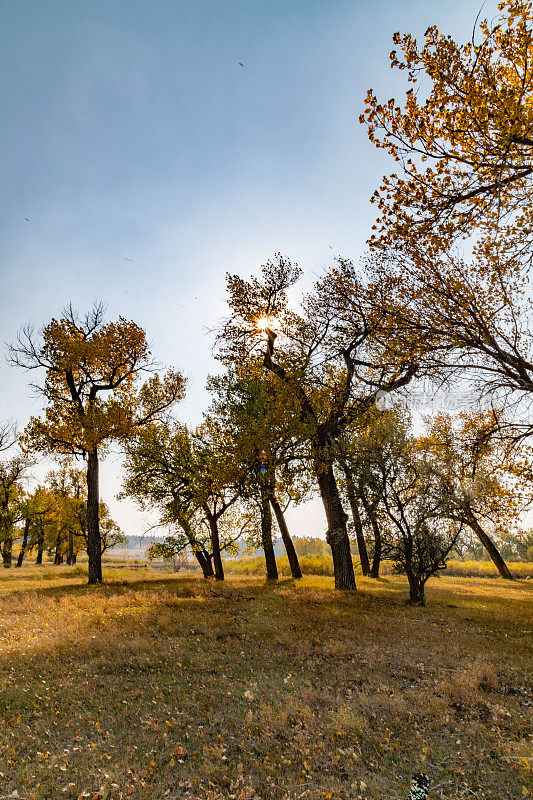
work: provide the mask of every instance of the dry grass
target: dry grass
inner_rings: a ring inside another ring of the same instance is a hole
[[[276,798],[404,800],[412,773],[423,769],[433,780],[432,798],[514,800],[527,795],[531,701],[527,679],[530,661],[532,593],[529,582],[441,577],[428,586],[429,606],[423,610],[404,606],[406,587],[402,578],[358,579],[358,593],[335,594],[329,577],[312,577],[269,585],[257,578],[235,578],[222,584],[142,570],[107,570],[107,585],[88,588],[71,568],[27,569],[0,574],[0,794],[43,800],[66,797],[239,799]]]
[[[465,561],[449,560],[444,574],[452,576],[465,577],[496,578],[500,575],[492,561]],[[263,556],[255,556],[225,561],[225,569],[229,574],[242,575],[263,575],[265,571],[264,560]],[[331,555],[322,554],[313,556],[300,556],[299,561],[304,575],[333,575],[333,561]],[[533,578],[533,562],[509,562],[508,566],[514,576],[520,579]],[[287,577],[291,575],[290,567],[287,557],[276,558],[279,574]],[[395,574],[394,566],[391,561],[383,560],[380,571],[383,576],[389,576]],[[360,560],[354,557],[353,561],[356,574],[361,574]]]

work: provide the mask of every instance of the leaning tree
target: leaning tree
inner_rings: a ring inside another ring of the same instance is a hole
[[[359,278],[353,269],[346,269],[343,281],[332,282],[330,273],[316,283],[313,292],[303,298],[299,313],[288,302],[287,293],[300,276],[300,269],[279,254],[263,266],[261,278],[244,279],[236,275],[228,275],[229,303],[231,314],[218,336],[218,357],[227,364],[239,364],[262,353],[264,368],[287,388],[287,402],[292,404],[294,416],[306,430],[310,460],[323,504],[328,526],[326,537],[332,551],[336,589],[355,589],[355,580],[345,514],[334,470],[337,440],[345,429],[374,404],[379,392],[390,392],[407,384],[418,371],[419,365],[415,356],[421,348],[406,349],[392,360],[383,360],[380,339],[381,316],[366,304],[371,289]]]
[[[179,534],[167,537],[167,546],[177,553],[188,544],[202,568],[205,577],[213,576],[220,581],[224,578],[222,552],[231,546],[238,536],[232,529],[228,535],[221,535],[220,522],[238,502],[241,495],[242,468],[229,457],[229,442],[213,420],[206,419],[203,425],[192,431],[186,426],[176,422],[147,425],[129,441],[126,449],[125,476],[123,495],[133,497],[141,506],[159,511],[161,525],[179,528]]]
[[[271,518],[274,513],[293,577],[301,578],[302,574],[285,516],[285,510],[291,502],[301,502],[308,493],[309,484],[304,435],[287,399],[287,389],[274,376],[262,369],[261,361],[251,361],[229,370],[223,375],[210,377],[208,387],[215,395],[209,412],[227,430],[233,459],[242,465],[244,471],[243,496],[257,499],[262,521],[262,543],[266,558],[267,577],[278,577],[272,542]]]
[[[422,45],[410,34],[394,34],[395,48],[390,55],[391,67],[405,72],[409,86],[403,102],[380,100],[369,90],[361,120],[367,126],[371,142],[390,153],[396,171],[385,178],[374,196],[378,209],[369,267],[382,288],[377,300],[388,313],[388,345],[400,353],[409,341],[423,341],[437,371],[455,382],[460,375],[515,415],[506,415],[506,430],[516,438],[533,435],[529,409],[533,399],[533,350],[530,269],[533,252],[533,15],[531,3],[524,0],[505,0],[499,6],[500,14],[490,22],[484,20],[464,45],[430,27]]]

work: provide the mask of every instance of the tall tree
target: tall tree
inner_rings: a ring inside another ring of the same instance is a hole
[[[17,535],[16,525],[24,519],[25,513],[24,494],[23,485],[29,465],[28,460],[23,456],[17,455],[0,462],[0,551],[5,569],[12,566],[14,540]]]
[[[224,375],[210,378],[208,387],[215,395],[210,411],[229,432],[228,436],[234,459],[242,465],[245,477],[242,491],[257,495],[264,532],[263,536],[268,577],[278,577],[272,543],[270,506],[275,516],[288,559],[293,578],[300,578],[302,574],[283,510],[292,502],[301,502],[308,491],[307,471],[303,462],[305,455],[299,423],[291,412],[291,404],[286,402],[284,387],[274,377],[262,370],[260,362],[241,364],[237,371],[231,369]]]
[[[185,535],[195,556],[201,565],[206,577],[213,573],[210,564],[213,559],[215,578],[222,580],[224,576],[221,554],[233,543],[235,536],[233,529],[228,536],[221,536],[220,521],[237,502],[240,496],[240,469],[227,456],[227,443],[215,426],[208,422],[194,432],[177,423],[151,424],[140,431],[127,445],[126,472],[123,494],[133,497],[142,505],[159,509],[162,525],[178,524]],[[204,526],[209,530],[210,553],[206,550]]]
[[[332,550],[336,589],[355,589],[355,581],[346,522],[347,518],[335,476],[336,441],[347,426],[374,404],[378,391],[389,392],[408,383],[419,368],[408,347],[394,362],[382,360],[379,344],[380,318],[365,305],[369,291],[352,269],[344,269],[344,282],[337,281],[333,291],[330,273],[316,283],[314,291],[303,299],[300,314],[288,307],[287,292],[300,277],[300,269],[279,255],[263,266],[261,279],[245,280],[235,275],[228,275],[229,304],[232,314],[219,336],[220,358],[227,363],[239,363],[262,350],[264,367],[286,386],[295,414],[306,427],[311,459],[328,523],[326,538]]]
[[[381,437],[379,444],[371,449],[368,454],[371,471],[370,481],[381,502],[388,525],[384,530],[384,537],[388,555],[395,563],[399,571],[404,572],[408,578],[410,594],[409,602],[420,606],[425,604],[425,585],[428,579],[439,570],[445,569],[447,559],[457,540],[462,528],[462,522],[453,519],[449,493],[436,476],[423,439],[419,441],[411,432],[409,419],[399,414],[392,414],[380,421]]]
[[[528,464],[516,449],[509,451],[493,433],[493,414],[480,412],[464,412],[454,419],[448,414],[438,414],[429,424],[427,434],[420,439],[432,465],[435,476],[448,496],[448,512],[450,518],[470,528],[486,550],[502,577],[509,580],[513,577],[496,544],[486,529],[494,531],[511,528],[516,525],[524,508],[530,488],[524,478],[528,471]]]
[[[490,22],[484,20],[466,44],[459,44],[432,25],[426,30],[422,48],[411,34],[394,33],[395,48],[390,54],[391,68],[406,71],[409,84],[403,107],[393,99],[381,103],[370,89],[366,98],[366,108],[359,121],[367,125],[370,140],[390,153],[401,171],[384,178],[382,187],[373,195],[380,213],[374,242],[381,244],[399,239],[403,246],[415,245],[422,239],[431,257],[445,249],[459,236],[476,235],[480,231],[507,252],[531,247],[533,232],[533,162],[533,117],[531,113],[533,90],[533,14],[530,0],[504,0],[499,5],[500,14]]]
[[[403,105],[391,100],[381,103],[370,90],[361,122],[367,124],[371,141],[389,152],[401,170],[386,177],[374,197],[379,209],[370,268],[382,289],[375,302],[389,313],[388,342],[391,351],[401,352],[408,342],[421,341],[441,374],[466,376],[498,404],[504,403],[523,413],[507,416],[507,427],[516,438],[533,435],[533,430],[527,410],[533,393],[533,352],[530,274],[533,239],[533,116],[533,17],[531,3],[524,0],[503,0],[498,18],[483,22],[470,41],[461,45],[431,26],[421,47],[412,35],[394,34],[396,48],[390,55],[392,68],[406,70],[410,87]],[[424,94],[416,91],[424,83]]]
[[[121,317],[117,322],[103,323],[104,307],[99,303],[82,318],[70,305],[59,320],[54,319],[42,330],[42,340],[31,326],[24,327],[10,350],[11,362],[28,370],[45,370],[45,382],[38,387],[46,402],[44,418],[31,418],[24,435],[26,447],[45,453],[84,457],[87,462],[87,543],[89,562],[88,580],[90,584],[102,581],[100,528],[99,521],[99,459],[111,441],[124,442],[139,428],[164,414],[184,393],[184,380],[179,372],[170,369],[163,377],[154,372],[154,366],[144,332],[138,325]],[[141,376],[150,372],[154,373],[141,384]]]

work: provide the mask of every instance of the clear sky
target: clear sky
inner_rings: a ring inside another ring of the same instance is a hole
[[[338,255],[359,259],[375,213],[368,198],[392,163],[373,149],[357,120],[368,87],[383,97],[399,96],[401,84],[388,65],[394,31],[410,31],[420,39],[430,23],[461,41],[469,39],[481,0],[373,0],[63,0],[1,0],[0,5],[0,207],[0,341],[11,341],[22,323],[44,324],[70,301],[84,311],[96,298],[106,301],[108,320],[123,315],[145,327],[157,359],[180,367],[189,378],[189,394],[178,415],[196,424],[209,401],[204,389],[206,375],[219,369],[211,354],[213,340],[208,331],[224,313],[225,272],[251,273],[278,250],[303,266],[310,280]],[[15,417],[23,428],[30,414],[40,411],[40,401],[29,394],[27,375],[2,362],[0,366],[0,419]],[[117,455],[102,467],[102,495],[126,532],[136,533],[143,526],[132,504],[112,500],[121,483]],[[322,534],[325,527],[318,504],[296,515],[294,534]],[[484,16],[496,13],[496,2],[486,3]]]

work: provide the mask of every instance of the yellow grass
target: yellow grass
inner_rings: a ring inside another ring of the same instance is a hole
[[[412,773],[425,770],[435,786],[431,798],[512,800],[527,796],[530,760],[531,700],[530,688],[532,591],[529,582],[442,577],[429,584],[427,609],[405,607],[406,584],[402,578],[358,579],[358,593],[336,594],[330,577],[315,576],[269,584],[259,578],[233,578],[223,584],[143,570],[108,569],[103,587],[85,587],[85,577],[65,567],[0,572],[0,794],[43,800],[66,797],[195,799],[348,798],[404,800]]]
[[[464,561],[450,560],[445,571],[438,574],[466,577],[498,577],[498,571],[492,561]],[[263,575],[265,571],[265,564],[263,556],[257,556],[225,561],[225,568],[230,574],[249,575]],[[309,575],[333,575],[333,561],[331,555],[322,554],[311,556],[301,556],[299,560],[303,573]],[[508,566],[516,578],[533,578],[533,562],[509,562]],[[291,575],[289,563],[286,557],[276,558],[279,574],[286,577]],[[394,564],[390,561],[384,560],[381,565],[380,573],[386,576],[394,574]],[[359,558],[353,558],[354,566],[356,573],[361,573]]]

